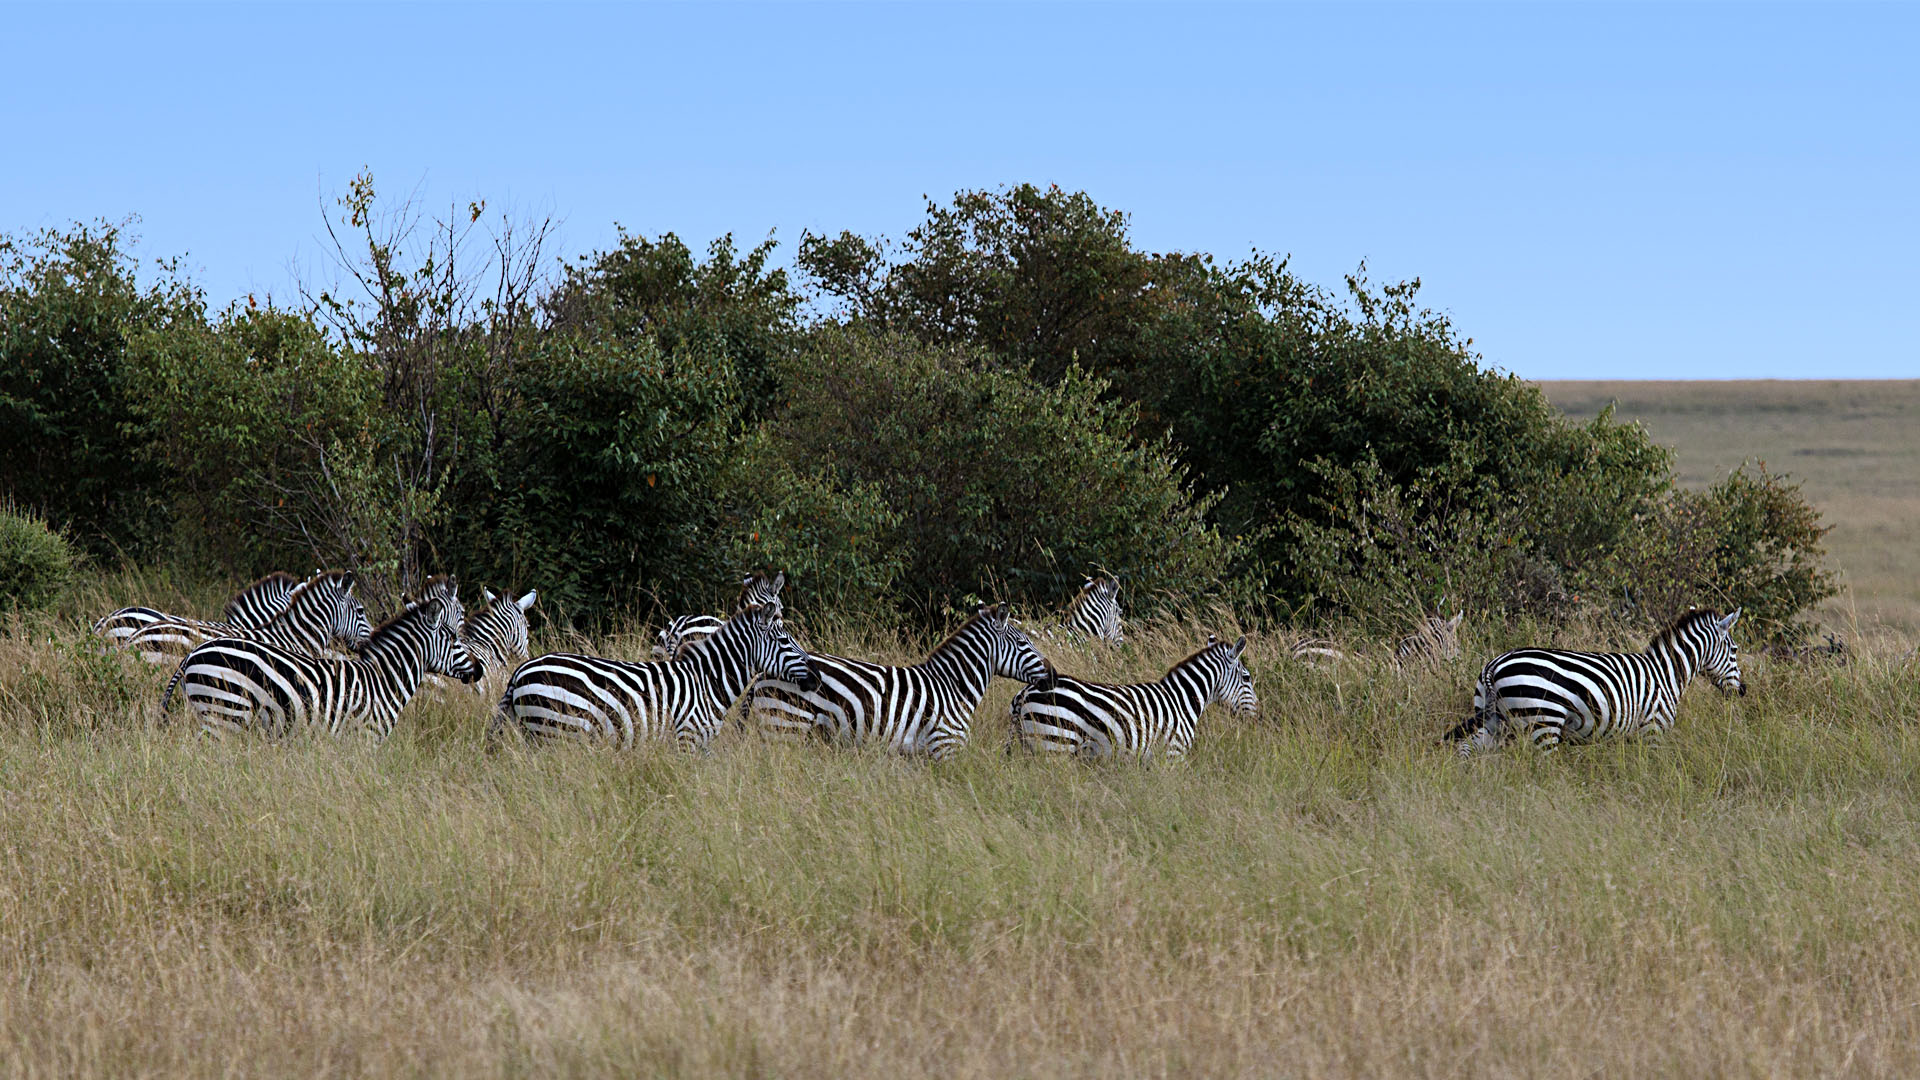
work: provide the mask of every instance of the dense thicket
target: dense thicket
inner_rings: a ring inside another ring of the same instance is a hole
[[[1027,186],[957,195],[901,240],[803,235],[790,281],[771,239],[742,253],[727,236],[698,256],[675,236],[630,236],[547,275],[540,227],[485,226],[479,203],[425,225],[405,210],[384,214],[364,176],[339,201],[340,284],[307,291],[299,308],[239,306],[214,315],[167,266],[143,289],[112,227],[10,240],[0,312],[0,490],[93,547],[241,572],[349,561],[390,592],[441,566],[505,587],[539,586],[568,617],[592,618],[641,605],[711,607],[742,565],[782,565],[815,609],[930,617],[977,595],[1056,604],[1081,572],[1102,567],[1128,580],[1132,607],[1210,595],[1298,615],[1355,617],[1395,626],[1439,603],[1554,618],[1594,605],[1653,620],[1691,603],[1746,604],[1766,630],[1781,630],[1832,588],[1818,565],[1822,528],[1795,488],[1776,477],[1741,473],[1707,493],[1675,490],[1668,455],[1633,424],[1566,422],[1531,385],[1488,369],[1446,318],[1417,305],[1418,282],[1377,285],[1356,274],[1335,291],[1298,280],[1283,260],[1137,251],[1123,215],[1079,194]]]

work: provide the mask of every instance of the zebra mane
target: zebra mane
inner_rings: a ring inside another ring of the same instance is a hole
[[[433,597],[425,600],[406,603],[400,609],[377,626],[372,629],[368,639],[369,647],[385,632],[402,624],[403,621],[412,618],[426,618],[421,614],[437,604],[444,605],[445,601],[439,597]]]
[[[1656,634],[1649,644],[1646,651],[1651,653],[1673,644],[1684,634],[1703,623],[1711,621],[1718,622],[1724,615],[1716,609],[1693,609],[1684,614]]]
[[[297,588],[302,580],[285,571],[274,571],[247,585],[236,593],[235,601],[264,590],[277,584],[290,583]]]
[[[335,583],[344,578],[351,580],[352,571],[329,570],[321,572],[297,585],[289,596],[287,607],[282,614],[295,608],[307,591],[329,583]]]
[[[436,589],[444,586],[450,590],[454,588],[451,575],[441,573],[429,577],[422,582],[418,594],[423,597],[427,596]]]
[[[928,655],[927,662],[931,662],[945,654],[954,644],[959,639],[970,631],[976,624],[999,615],[1004,615],[1004,605],[989,605],[977,611],[939,643]]]

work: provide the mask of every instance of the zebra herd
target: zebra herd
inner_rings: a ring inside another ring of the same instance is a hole
[[[1118,581],[1104,574],[1086,579],[1060,621],[1028,634],[1001,604],[981,605],[919,664],[892,665],[804,650],[784,626],[784,574],[749,573],[729,614],[680,616],[661,630],[646,663],[564,652],[530,658],[527,614],[538,594],[515,598],[484,591],[486,605],[469,619],[450,575],[435,577],[376,628],[353,593],[352,572],[318,571],[303,581],[278,572],[242,589],[217,622],[137,608],[118,609],[95,624],[94,633],[154,664],[177,664],[161,700],[163,712],[180,693],[207,734],[354,730],[384,739],[422,685],[440,678],[468,684],[505,680],[488,727],[488,740],[604,742],[620,746],[667,739],[688,750],[709,750],[738,700],[737,726],[776,741],[817,738],[945,760],[969,743],[972,721],[994,677],[1024,683],[1007,711],[1012,749],[1093,757],[1187,754],[1201,714],[1214,703],[1245,719],[1259,711],[1244,635],[1230,644],[1213,638],[1153,682],[1109,685],[1060,674],[1034,641],[1124,643]],[[1538,748],[1670,729],[1681,692],[1699,674],[1724,690],[1745,694],[1732,635],[1737,611],[1690,611],[1636,654],[1519,648],[1492,659],[1475,682],[1471,715],[1445,736],[1464,756],[1524,736]],[[1459,615],[1432,618],[1395,646],[1393,666],[1458,657]],[[1317,664],[1346,658],[1327,644],[1302,641],[1291,650],[1295,659]]]

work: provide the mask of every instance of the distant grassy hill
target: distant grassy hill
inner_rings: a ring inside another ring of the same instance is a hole
[[[1676,449],[1678,474],[1689,487],[1710,484],[1744,461],[1754,460],[1799,479],[1834,529],[1828,539],[1831,560],[1852,592],[1829,605],[1830,622],[1855,617],[1864,625],[1879,623],[1909,635],[1920,631],[1920,381],[1554,381],[1540,383],[1550,401],[1572,416],[1586,418],[1615,401],[1619,418],[1642,421],[1657,440]]]

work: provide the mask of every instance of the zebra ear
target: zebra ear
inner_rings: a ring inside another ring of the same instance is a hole
[[[537,599],[537,590],[531,590],[516,601],[517,606],[524,612],[530,609]]]
[[[1725,631],[1731,631],[1738,621],[1741,614],[1741,609],[1736,608],[1728,615],[1719,621],[1720,628]]]
[[[776,594],[781,592],[786,581],[786,577],[784,571],[780,571],[774,577],[770,585],[770,590]]]
[[[486,604],[490,606],[495,602],[497,598],[490,588],[483,586],[483,596]]]
[[[1463,619],[1464,611],[1459,611],[1447,621],[1448,628],[1457,628]]]
[[[354,571],[344,571],[341,578],[343,590],[351,592],[356,580]]]
[[[1236,657],[1243,656],[1247,646],[1247,639],[1245,635],[1242,635],[1233,646],[1233,650]]]

